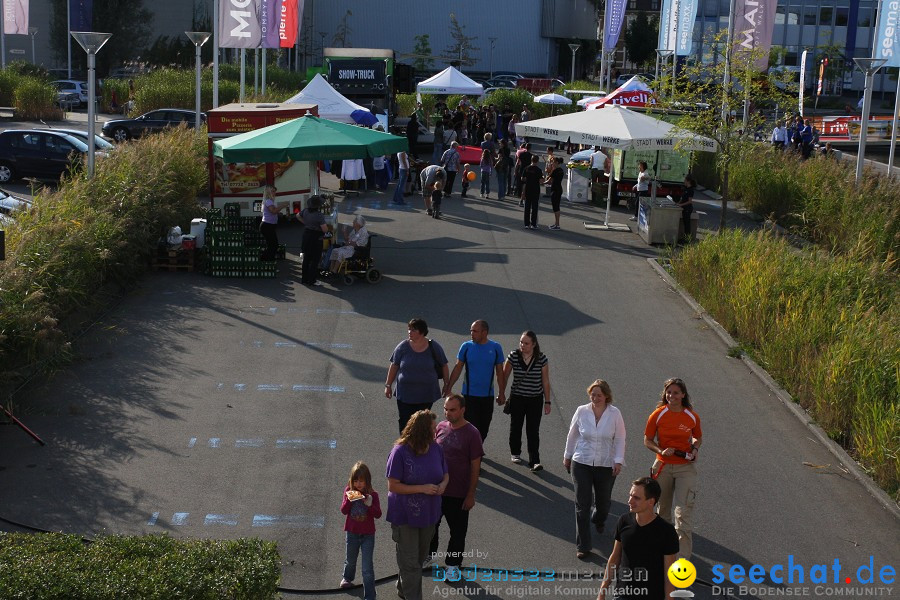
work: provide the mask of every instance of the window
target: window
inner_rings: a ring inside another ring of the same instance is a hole
[[[799,20],[799,7],[792,6],[787,9],[786,18],[786,25],[798,25],[800,21]]]
[[[651,0],[651,10],[660,10],[659,1],[660,0]]]
[[[849,21],[849,7],[837,7],[835,15],[835,26],[847,26]]]
[[[819,22],[820,26],[829,26],[833,25],[834,7],[822,7],[820,10],[820,18]]]
[[[785,55],[784,61],[784,65],[789,66],[798,66],[799,62],[798,47],[796,46],[790,46],[786,47],[787,51]]]
[[[857,26],[862,27],[868,27],[872,26],[873,22],[872,17],[872,8],[861,8],[859,9]]]
[[[783,6],[778,6],[776,9],[775,21],[773,22],[777,25],[785,25],[785,10]]]
[[[812,6],[805,6],[803,9],[803,25],[816,25],[816,7]]]

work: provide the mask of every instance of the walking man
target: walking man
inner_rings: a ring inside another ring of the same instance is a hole
[[[455,582],[461,579],[460,567],[464,553],[470,510],[475,506],[475,495],[480,473],[481,458],[485,455],[479,430],[465,419],[466,399],[463,395],[455,394],[444,399],[444,409],[446,420],[438,424],[434,439],[443,450],[450,474],[450,481],[442,497],[442,517],[446,520],[450,533],[445,558],[445,581]],[[438,552],[440,521],[435,529],[430,548],[432,557]]]
[[[444,192],[444,195],[449,196],[452,194],[452,189],[460,163],[460,155],[457,149],[459,142],[452,141],[448,150],[444,152],[441,158],[441,165],[447,173],[447,179]]]
[[[465,366],[465,376],[462,392],[465,397],[468,421],[477,428],[480,433],[482,441],[486,440],[493,414],[494,391],[493,382],[496,373],[499,392],[496,399],[497,404],[501,405],[505,403],[505,387],[503,377],[504,354],[500,344],[488,338],[489,330],[488,322],[477,319],[470,327],[471,340],[462,344],[457,355],[457,361],[443,390],[444,397],[452,394],[452,389]]]
[[[616,527],[614,547],[607,564],[605,574],[597,600],[606,600],[613,577],[618,573],[641,573],[647,575],[637,580],[633,577],[627,583],[620,579],[616,591],[616,598],[636,598],[658,600],[666,599],[674,589],[667,576],[669,568],[675,561],[679,548],[679,541],[674,526],[656,514],[655,509],[661,493],[660,485],[650,477],[642,477],[632,483],[628,499],[629,513],[621,516]]]

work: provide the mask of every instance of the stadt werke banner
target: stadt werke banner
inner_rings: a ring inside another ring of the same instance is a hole
[[[260,46],[261,38],[261,30],[259,14],[259,6],[257,0],[219,0],[219,19],[218,46],[225,48],[256,48]]]
[[[616,46],[619,38],[625,15],[626,0],[608,0],[606,6],[609,11],[609,15],[607,19],[607,28],[605,32],[604,46],[608,51]]]
[[[736,0],[733,51],[735,55],[749,56],[758,51],[753,65],[759,70],[764,70],[768,67],[769,53],[773,33],[777,0]]]
[[[93,0],[69,0],[70,19],[69,26],[69,31],[93,31],[92,16]]]
[[[879,16],[879,25],[875,41],[874,58],[887,59],[886,67],[900,67],[900,0],[880,0],[878,12]]]
[[[7,35],[29,35],[28,29],[29,25],[28,21],[29,9],[29,0],[3,0],[3,7],[4,33]]]

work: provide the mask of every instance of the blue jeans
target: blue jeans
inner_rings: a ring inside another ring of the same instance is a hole
[[[505,197],[507,188],[507,171],[496,171],[497,178],[498,184],[498,199],[502,199]]]
[[[360,550],[362,551],[362,572],[365,600],[375,600],[376,596],[373,556],[375,538],[375,534],[356,534],[346,531],[346,556],[344,564],[343,579],[351,582],[355,578],[357,558]]]
[[[408,175],[408,169],[399,169],[399,177],[392,201],[395,203],[400,204],[404,203],[404,190]]]
[[[491,173],[488,171],[481,171],[481,193],[487,196],[490,194],[490,177]]]

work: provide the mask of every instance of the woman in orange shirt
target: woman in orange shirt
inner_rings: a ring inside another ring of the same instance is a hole
[[[685,383],[680,378],[672,378],[665,381],[659,404],[648,419],[644,435],[644,445],[657,455],[651,470],[651,475],[660,485],[662,493],[658,503],[659,515],[674,524],[679,538],[679,558],[690,558],[692,551],[692,512],[699,487],[696,466],[698,451],[702,441],[702,433],[699,415],[694,412]]]

